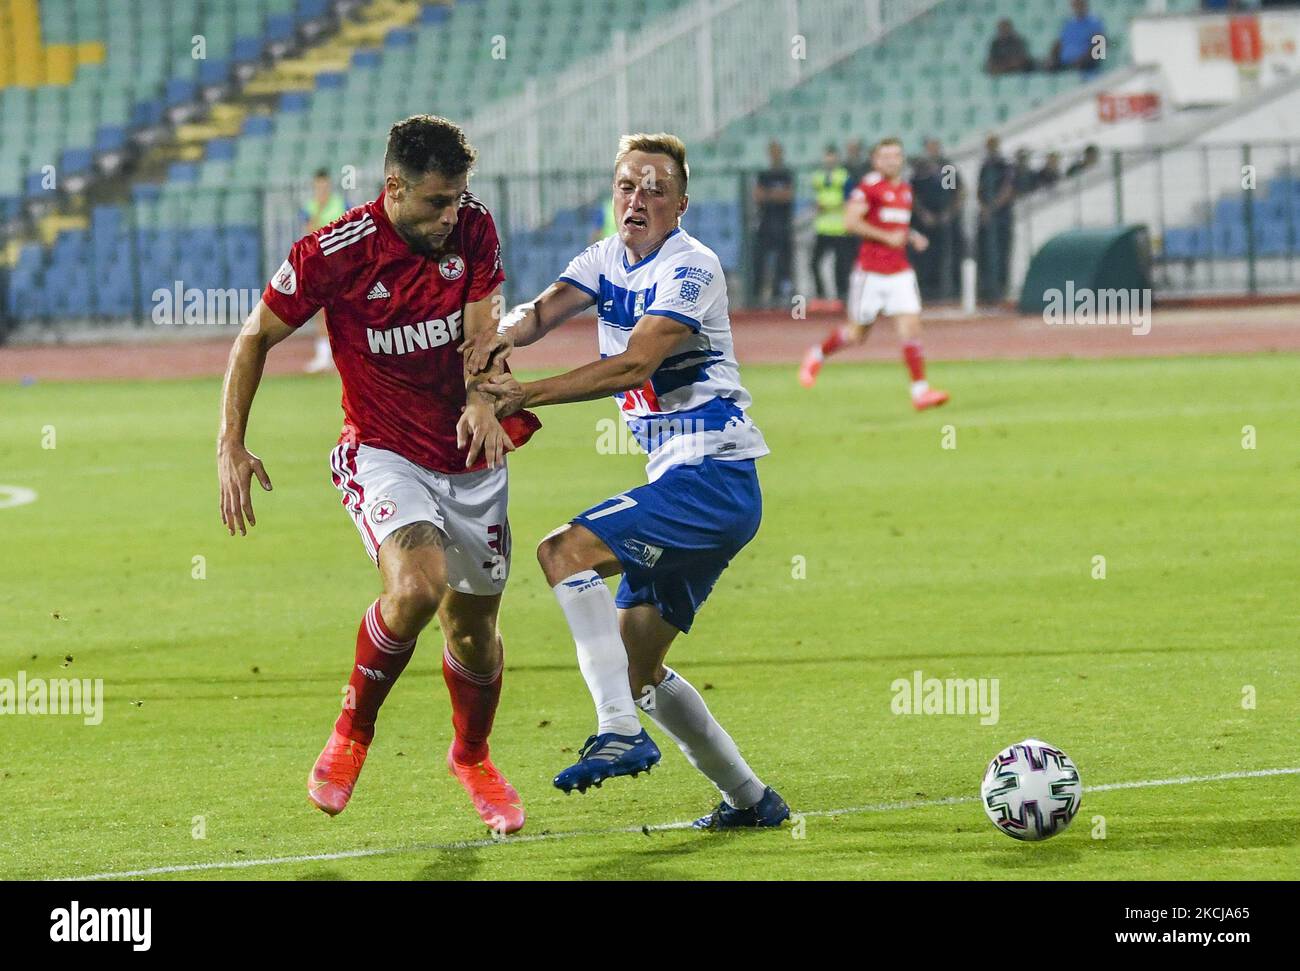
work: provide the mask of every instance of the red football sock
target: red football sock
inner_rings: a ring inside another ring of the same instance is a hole
[[[912,381],[925,381],[925,363],[923,350],[919,342],[913,341],[904,342],[902,347],[903,357],[911,376]]]
[[[488,755],[488,741],[499,700],[502,683],[502,667],[487,675],[470,671],[444,647],[443,673],[452,703],[452,719],[455,735],[452,750],[452,759],[463,765],[472,765],[484,761]]]
[[[378,711],[412,656],[416,640],[401,642],[394,638],[383,620],[377,599],[367,611],[358,630],[354,666],[350,677],[348,698],[334,728],[344,736],[367,745],[371,743]]]
[[[834,353],[845,346],[847,342],[846,335],[847,327],[841,326],[834,329],[821,345],[822,355],[827,356]]]

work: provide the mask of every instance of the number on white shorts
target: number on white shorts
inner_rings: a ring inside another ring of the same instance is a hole
[[[636,500],[625,494],[614,497],[614,504],[597,512],[587,514],[586,519],[593,520],[607,516],[614,513],[619,512],[637,505]]]

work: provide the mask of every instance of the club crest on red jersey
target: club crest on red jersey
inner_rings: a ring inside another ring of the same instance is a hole
[[[466,266],[463,258],[455,254],[449,254],[439,261],[438,268],[443,278],[450,281],[458,279],[464,274]]]

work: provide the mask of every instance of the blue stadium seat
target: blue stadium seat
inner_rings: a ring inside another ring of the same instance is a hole
[[[173,77],[168,80],[165,88],[164,101],[168,107],[195,101],[198,96],[197,86],[194,81],[184,78]]]
[[[174,162],[169,165],[167,179],[170,183],[190,183],[198,181],[199,173],[199,168],[197,164],[189,162]]]
[[[1235,258],[1243,257],[1246,252],[1246,232],[1243,224],[1217,223],[1212,225],[1211,230],[1213,245],[1213,251],[1216,256],[1225,256]]]
[[[259,37],[242,36],[235,39],[232,49],[232,60],[238,63],[248,63],[260,60],[263,52],[263,39]]]
[[[205,86],[214,86],[223,84],[230,79],[232,71],[232,62],[228,59],[221,58],[217,59],[206,59],[200,62],[198,76],[199,84]]]

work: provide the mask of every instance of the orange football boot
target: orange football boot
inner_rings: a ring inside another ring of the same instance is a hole
[[[913,406],[919,411],[942,405],[949,401],[949,394],[945,391],[934,389],[930,389],[913,396]]]
[[[448,768],[469,794],[476,810],[484,822],[495,831],[505,834],[516,832],[523,828],[526,818],[521,799],[517,791],[501,774],[489,759],[470,765],[464,765],[454,761],[450,748],[447,757]]]
[[[330,738],[312,769],[308,781],[308,797],[319,809],[332,816],[337,815],[346,807],[365,759],[367,751],[366,745],[341,735],[336,731],[332,731]]]
[[[823,362],[819,347],[815,346],[807,351],[803,359],[799,372],[799,381],[803,387],[810,388],[814,386]]]

